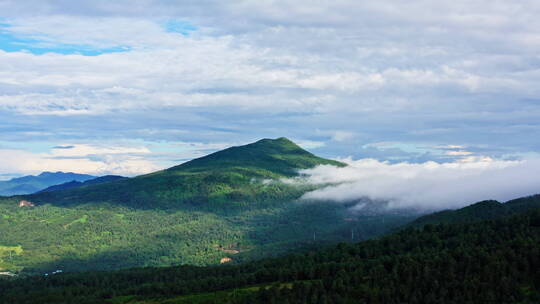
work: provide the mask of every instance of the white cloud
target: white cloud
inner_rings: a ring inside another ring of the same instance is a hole
[[[453,145],[449,144],[451,145],[438,145],[433,147],[436,149],[464,149],[465,147],[466,146],[458,145]]]
[[[45,171],[61,171],[83,173],[96,175],[115,174],[130,176],[146,173],[161,169],[161,167],[139,155],[133,153],[133,149],[124,149],[120,148],[106,149],[86,145],[82,146],[76,146],[72,149],[55,149],[50,153],[34,153],[13,149],[0,149],[0,158],[4,159],[0,166],[0,172],[19,172],[25,174],[34,174]],[[139,153],[144,150],[135,149]]]
[[[149,149],[145,147],[124,147],[94,146],[85,144],[71,145],[67,144],[65,145],[60,145],[60,147],[57,146],[52,148],[50,153],[51,157],[83,157],[91,155],[103,155],[126,154],[146,154],[151,153]],[[61,148],[62,146],[66,146],[70,147],[69,149]]]
[[[294,142],[300,146],[305,149],[314,149],[318,148],[323,147],[327,144],[326,143],[321,141],[301,140],[301,139],[299,140],[293,139]]]
[[[354,138],[355,134],[356,133],[345,131],[335,131],[332,136],[332,140],[337,141],[339,142],[348,140]]]
[[[448,45],[429,35],[431,45],[419,45],[413,40],[393,40],[392,24],[407,24],[397,32],[415,31],[435,22],[434,18],[411,19],[404,13],[411,10],[431,11],[432,5],[354,5],[347,2],[330,6],[320,3],[321,7],[328,7],[329,13],[295,4],[285,11],[276,4],[250,3],[219,5],[220,14],[237,18],[247,9],[262,19],[248,18],[246,22],[258,24],[267,22],[266,26],[255,26],[247,33],[239,34],[231,27],[226,34],[206,30],[223,26],[207,16],[193,16],[201,28],[190,36],[166,32],[159,19],[130,16],[100,16],[86,16],[61,14],[8,18],[4,22],[11,25],[6,30],[15,35],[36,38],[53,48],[55,44],[86,45],[99,48],[126,46],[131,51],[92,57],[76,55],[13,53],[0,52],[0,64],[4,67],[0,75],[1,82],[18,87],[14,94],[2,94],[0,108],[21,113],[62,115],[103,113],[118,110],[171,106],[176,108],[218,105],[257,109],[273,109],[278,105],[280,111],[315,109],[319,112],[333,112],[354,108],[370,112],[423,109],[441,101],[425,100],[418,95],[413,102],[406,97],[417,90],[436,92],[449,87],[462,93],[511,92],[522,94],[539,94],[533,68],[517,74],[505,68],[491,74],[492,66],[524,57],[517,50],[511,55],[502,56],[503,51],[485,55],[482,48],[468,55],[454,51],[459,45]],[[448,24],[446,35],[452,36],[479,17],[473,13],[464,17],[452,13],[463,9],[463,4],[446,5],[451,17],[436,20]],[[503,29],[529,31],[533,28],[512,27],[507,23],[518,22],[501,16],[505,20],[496,22],[497,26],[479,19],[485,30],[500,31],[503,23]],[[364,21],[356,17],[358,13],[391,18],[388,26],[371,17]],[[318,100],[329,97],[334,101],[323,105],[311,104],[307,100]],[[365,39],[382,39],[384,46],[365,44]],[[379,29],[389,36],[374,37]],[[481,15],[498,14],[501,10],[497,9]],[[278,95],[278,90],[295,90]],[[325,43],[332,44],[333,51],[328,50]],[[95,5],[101,10],[106,5]]]
[[[446,154],[452,156],[464,156],[471,155],[472,153],[472,152],[460,150],[456,151],[447,151]]]
[[[503,201],[540,192],[540,182],[536,176],[536,172],[540,169],[540,159],[530,159],[518,161],[495,160],[483,157],[448,163],[427,162],[415,164],[411,163],[402,163],[392,164],[371,159],[354,160],[346,159],[347,167],[341,168],[326,165],[301,171],[305,176],[300,180],[319,185],[327,185],[322,188],[308,193],[302,197],[306,200],[322,200],[342,202],[352,202],[367,198],[377,201],[390,201],[389,208],[414,208],[424,210],[436,210],[462,207],[481,200],[492,199]]]

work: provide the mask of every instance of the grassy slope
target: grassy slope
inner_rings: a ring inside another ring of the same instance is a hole
[[[378,217],[364,217],[357,221],[346,221],[345,207],[332,204],[301,204],[292,202],[309,189],[276,182],[263,184],[264,180],[293,176],[298,168],[309,168],[318,164],[343,165],[337,162],[317,157],[284,138],[273,140],[265,139],[249,145],[230,148],[169,169],[134,178],[74,189],[0,200],[0,233],[0,246],[22,246],[24,253],[6,262],[11,270],[47,271],[59,268],[66,270],[112,269],[139,266],[159,266],[183,264],[203,265],[217,263],[224,257],[232,257],[234,262],[279,254],[294,249],[335,242],[350,240],[351,228],[355,231],[356,241],[378,235],[409,220],[407,217],[393,216],[382,222]],[[33,208],[19,208],[15,205],[21,197],[39,204]]]

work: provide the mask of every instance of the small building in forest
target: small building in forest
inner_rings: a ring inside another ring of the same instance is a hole
[[[34,207],[35,205],[35,204],[29,201],[23,200],[22,199],[19,203],[19,207]]]
[[[221,259],[220,262],[222,264],[227,263],[232,261],[233,260],[229,257],[225,257]]]

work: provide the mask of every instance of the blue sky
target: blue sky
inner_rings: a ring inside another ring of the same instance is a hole
[[[489,1],[467,1],[359,3],[355,1],[273,2],[256,1],[228,2],[216,1],[173,3],[169,1],[130,2],[126,1],[13,1],[0,1],[0,156],[5,160],[0,166],[0,176],[62,170],[86,173],[135,175],[150,172],[233,145],[245,144],[261,138],[287,136],[312,152],[327,157],[373,158],[380,161],[422,163],[433,161],[441,163],[472,162],[490,159],[500,161],[537,158],[540,146],[534,139],[540,135],[540,23],[536,17],[540,7],[536,2],[496,3]]]
[[[54,53],[66,55],[69,54],[80,54],[86,56],[95,56],[107,53],[116,52],[122,52],[129,51],[129,49],[125,47],[118,47],[101,49],[93,47],[89,45],[52,44],[36,39],[17,37],[19,36],[13,34],[8,31],[0,31],[0,49],[1,49],[7,52],[28,52],[36,55],[40,55],[48,53]],[[0,25],[1,28],[4,25]]]
[[[20,33],[13,29],[9,19],[2,18],[0,24],[0,49],[7,52],[27,52],[36,55],[40,55],[48,53],[53,53],[66,55],[71,54],[79,54],[85,56],[96,56],[108,53],[119,52],[126,52],[130,51],[130,46],[116,45],[104,48],[95,46],[91,44],[77,43],[64,43],[60,41],[55,41],[55,37],[51,37],[45,33],[35,32],[37,33],[27,32]],[[178,33],[187,36],[197,29],[194,25],[187,21],[171,19],[162,20],[160,24],[165,32],[174,33]]]

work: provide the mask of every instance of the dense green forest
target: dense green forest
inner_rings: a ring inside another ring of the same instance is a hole
[[[492,200],[482,201],[457,210],[446,210],[426,215],[418,218],[409,225],[413,226],[422,226],[426,224],[453,223],[465,223],[485,219],[491,219],[514,214],[535,208],[540,208],[540,195],[533,195],[512,200],[502,203]]]
[[[238,265],[227,265],[206,267],[182,266],[163,268],[142,268],[118,271],[59,274],[47,277],[40,276],[23,279],[7,279],[0,283],[0,298],[7,303],[536,303],[540,301],[540,209],[534,209],[507,216],[465,223],[427,224],[421,227],[410,227],[380,239],[351,244],[344,243],[321,250],[295,254]],[[532,206],[537,197],[522,198],[521,203]]]
[[[139,266],[202,265],[217,264],[224,258],[232,259],[228,263],[237,263],[263,257],[275,256],[294,250],[304,250],[338,242],[362,240],[383,234],[415,218],[411,215],[389,214],[384,216],[362,215],[351,216],[347,206],[330,203],[308,203],[295,201],[306,191],[314,188],[309,185],[294,185],[283,183],[278,179],[296,175],[298,169],[324,164],[343,166],[341,163],[317,157],[284,138],[272,140],[266,139],[244,146],[230,148],[169,169],[142,176],[57,191],[0,199],[0,249],[0,270],[24,274],[51,272],[57,269],[68,271],[120,269]],[[19,207],[18,202],[23,199],[33,202],[35,207]]]
[[[398,215],[387,215],[384,222],[377,216],[361,216],[349,222],[346,207],[334,204],[304,204],[288,202],[265,208],[240,210],[228,213],[191,210],[144,210],[107,204],[78,206],[66,208],[47,204],[29,208],[19,208],[16,200],[0,200],[0,249],[19,246],[23,252],[0,251],[0,271],[31,273],[42,273],[58,269],[73,271],[97,269],[114,269],[139,266],[162,266],[186,264],[202,265],[219,263],[221,258],[230,257],[232,263],[281,254],[285,252],[342,241],[356,241],[383,234],[393,227],[397,227],[409,221],[410,217]],[[351,240],[351,230],[355,237]]]

